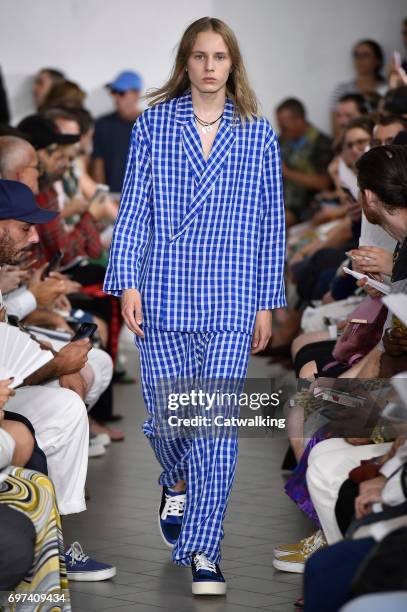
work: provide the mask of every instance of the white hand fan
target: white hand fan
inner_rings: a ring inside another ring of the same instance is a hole
[[[38,343],[31,339],[29,335],[17,328],[1,321],[0,326],[0,380],[4,380],[11,377],[15,377],[13,381],[9,386],[13,389],[23,383],[24,379],[53,359],[54,355],[51,351],[43,350]]]

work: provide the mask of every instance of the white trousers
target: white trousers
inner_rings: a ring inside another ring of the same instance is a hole
[[[89,410],[90,410],[111,382],[113,374],[113,363],[111,358],[108,353],[100,349],[92,348],[88,354],[88,362],[81,372],[88,384],[87,394],[85,398],[85,402]],[[45,342],[49,342],[53,347],[55,351],[58,351],[69,342],[52,339],[44,334],[35,333],[37,339]],[[56,387],[60,385],[57,380],[45,384],[48,386]]]
[[[60,387],[54,388],[46,386],[19,387],[16,391],[16,395],[7,402],[7,410],[23,415],[31,422],[35,430],[37,442],[46,455],[48,466],[49,476],[54,484],[58,508],[61,515],[76,513],[86,510],[84,491],[88,462],[89,435],[87,414],[85,404],[75,392]]]
[[[340,487],[347,478],[350,471],[360,465],[360,461],[385,454],[391,448],[391,443],[373,444],[354,446],[339,438],[332,438],[319,443],[311,450],[308,460],[308,467],[306,476],[308,489],[327,541],[332,544],[343,539],[342,535],[337,523],[335,513],[335,507]]]

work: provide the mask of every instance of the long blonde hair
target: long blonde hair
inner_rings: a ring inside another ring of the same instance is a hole
[[[244,122],[245,119],[251,120],[259,115],[258,104],[256,97],[250,86],[240,50],[235,34],[227,24],[216,18],[204,17],[195,21],[185,30],[178,47],[174,66],[167,82],[160,88],[149,91],[145,97],[149,102],[149,106],[164,102],[184,94],[190,87],[189,77],[186,71],[187,63],[197,36],[200,32],[211,31],[221,35],[229,51],[232,62],[232,69],[226,84],[226,95],[234,101],[238,113]]]

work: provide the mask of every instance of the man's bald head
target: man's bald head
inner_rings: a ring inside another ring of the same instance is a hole
[[[30,143],[20,138],[13,136],[0,136],[0,178],[19,181],[27,185],[34,193],[38,193],[38,178],[40,173],[38,163],[38,157],[36,152]]]

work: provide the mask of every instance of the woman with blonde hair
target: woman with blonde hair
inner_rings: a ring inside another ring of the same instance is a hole
[[[182,36],[171,77],[163,87],[150,94],[151,106],[140,115],[133,129],[118,219],[116,223],[104,287],[107,292],[122,297],[122,313],[128,328],[133,331],[140,356],[143,393],[149,417],[142,427],[163,469],[158,482],[163,488],[158,520],[162,538],[172,550],[172,559],[177,565],[192,566],[192,592],[196,595],[225,595],[226,583],[220,569],[220,543],[223,536],[223,522],[235,472],[237,457],[237,427],[226,423],[225,415],[238,415],[238,406],[223,406],[217,398],[209,407],[196,399],[196,393],[222,388],[230,392],[240,389],[246,374],[249,354],[264,350],[272,334],[272,310],[286,305],[283,275],[285,247],[284,211],[278,141],[268,121],[259,115],[256,99],[249,85],[238,44],[232,30],[219,19],[206,17],[193,22]],[[189,401],[177,410],[168,402],[180,388],[188,390]]]

